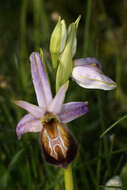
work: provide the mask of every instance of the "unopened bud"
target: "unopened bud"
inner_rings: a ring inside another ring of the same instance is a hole
[[[66,25],[65,21],[63,20],[61,20],[60,16],[59,19],[53,32],[51,36],[50,43],[50,49],[52,60],[53,67],[56,68],[57,66],[58,57],[59,55],[63,50],[65,46],[67,36]]]
[[[72,72],[72,49],[74,38],[75,38],[76,28],[74,23],[73,22],[70,26],[68,39],[64,50],[61,55],[59,59],[59,63],[56,77],[56,89],[58,90],[60,86],[64,84],[69,78]]]

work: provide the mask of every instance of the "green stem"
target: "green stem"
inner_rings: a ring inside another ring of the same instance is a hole
[[[45,12],[44,5],[44,1],[42,0],[33,0],[33,13],[34,29],[34,44],[37,50],[38,50],[41,44],[45,42],[46,44],[49,37],[49,27],[48,23],[49,23]]]
[[[86,11],[87,9],[86,22],[85,27],[84,32],[85,30],[84,36],[84,40],[83,51],[82,56],[84,57],[88,56],[89,52],[88,53],[89,47],[89,40],[90,42],[89,38],[90,30],[90,25],[91,13],[92,7],[91,9],[92,4],[92,0],[88,0],[87,3],[87,7]]]
[[[117,85],[116,94],[116,99],[119,99],[121,94],[121,85],[122,71],[122,58],[120,54],[119,52],[119,54],[117,57],[119,57],[117,59],[118,61],[116,67],[116,81]],[[120,52],[120,50],[120,49],[117,50]]]
[[[18,71],[18,77],[21,79],[18,81],[22,82],[20,83],[19,92],[21,88],[22,90],[23,95],[26,88],[27,81],[27,77],[26,73],[27,67],[26,60],[28,52],[27,51],[27,34],[26,36],[27,28],[27,19],[29,0],[22,0],[21,10],[20,25],[20,64],[21,62],[20,67],[20,71]]]
[[[64,178],[65,186],[65,190],[73,190],[74,189],[73,182],[72,169],[72,165],[71,164],[65,169],[64,170]]]
[[[27,22],[27,16],[28,4],[28,0],[24,0],[22,1],[21,12],[20,25],[21,29],[20,27],[20,33],[21,37],[20,35],[21,41],[21,61],[25,61],[24,60],[27,56],[27,49],[26,40],[27,42],[26,38],[26,34]],[[24,65],[22,64],[23,66],[22,67],[24,68]]]
[[[39,48],[40,44],[40,8],[41,10],[40,0],[33,0],[33,12],[34,26],[34,42],[36,49]]]

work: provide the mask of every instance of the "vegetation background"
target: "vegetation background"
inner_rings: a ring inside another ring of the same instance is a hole
[[[126,118],[127,112],[127,0],[93,0],[31,0],[10,0],[0,1],[0,190],[43,190],[64,190],[63,170],[49,165],[42,159],[39,138],[39,134],[25,134],[19,142],[15,133],[16,124],[26,112],[12,104],[12,100],[16,99],[20,99],[36,103],[35,95],[30,74],[29,55],[32,51],[43,49],[52,86],[53,93],[54,91],[54,82],[53,73],[49,51],[49,44],[50,36],[59,14],[69,23],[75,21],[80,13],[82,16],[79,26],[77,35],[78,43],[77,52],[74,58],[83,57],[97,57],[102,63],[104,73],[111,77],[116,82],[118,86],[116,90],[112,91],[90,90],[81,88],[71,79],[71,85],[67,94],[66,102],[71,100],[80,101],[89,101],[89,113],[74,121],[68,125],[78,142],[79,146],[79,153],[73,165],[73,170],[75,190],[98,190],[103,189],[107,180],[116,175],[121,176],[123,184],[123,189],[127,189],[127,122]],[[100,136],[114,121],[119,123],[102,138]]]

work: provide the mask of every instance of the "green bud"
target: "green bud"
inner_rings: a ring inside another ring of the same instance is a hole
[[[50,49],[52,61],[53,67],[56,68],[57,66],[57,64],[58,58],[60,54],[63,50],[65,46],[67,34],[66,28],[66,24],[64,20],[61,20],[60,16],[59,19],[56,25],[56,27],[55,27],[50,39]]]
[[[68,39],[65,47],[64,50],[61,55],[59,59],[59,63],[56,77],[56,90],[57,92],[60,87],[61,86],[68,80],[72,72],[72,57],[73,49],[75,46],[75,41],[74,43],[76,36],[76,28],[75,23],[71,23],[73,24],[70,24],[69,28]]]

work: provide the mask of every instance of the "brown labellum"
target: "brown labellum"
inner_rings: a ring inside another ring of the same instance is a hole
[[[76,155],[77,151],[77,144],[74,138],[70,132],[67,127],[64,126],[64,124],[60,123],[53,114],[51,115],[50,113],[50,118],[48,114],[48,119],[42,121],[43,125],[43,130],[42,128],[40,139],[43,152],[43,154],[47,162],[51,164],[57,165],[64,168],[72,161],[73,161]]]

